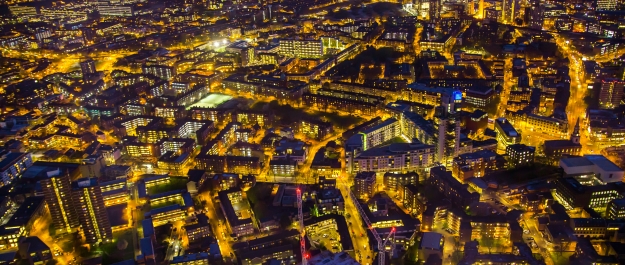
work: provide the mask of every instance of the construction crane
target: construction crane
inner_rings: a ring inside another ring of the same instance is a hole
[[[308,254],[306,253],[305,238],[305,228],[303,220],[302,205],[302,196],[301,189],[299,186],[296,190],[297,195],[298,215],[299,222],[300,236],[300,245],[301,259],[301,263],[302,265],[306,265],[307,264]]]
[[[385,245],[390,241],[391,236],[395,234],[395,227],[392,227],[391,232],[383,241],[382,239],[376,230],[372,225],[369,219],[358,201],[358,199],[347,185],[346,181],[342,177],[338,178],[342,180],[341,182],[342,186],[348,191],[349,196],[361,217],[364,221],[366,223],[367,227],[372,233],[377,242],[378,250],[378,265],[385,265],[386,252]],[[392,256],[394,248],[394,244],[395,243],[391,242],[391,247],[390,252]]]

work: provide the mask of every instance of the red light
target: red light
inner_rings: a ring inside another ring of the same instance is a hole
[[[390,231],[395,232],[395,227],[392,227],[392,230]]]
[[[298,187],[296,190],[299,194],[300,190]]]
[[[307,252],[305,255],[306,260],[307,258],[308,260],[310,256]]]

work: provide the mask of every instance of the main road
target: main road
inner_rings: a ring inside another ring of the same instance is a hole
[[[229,234],[226,227],[225,221],[218,216],[217,211],[220,210],[219,206],[215,206],[213,199],[208,192],[199,194],[200,199],[206,202],[205,210],[206,214],[209,218],[209,222],[211,226],[214,233],[214,236],[217,240],[222,256],[227,261],[233,255],[233,251],[230,245],[228,240]]]
[[[576,123],[579,118],[581,124],[586,117],[587,104],[583,101],[589,89],[585,86],[584,75],[584,68],[582,59],[577,52],[573,51],[569,41],[558,34],[554,34],[556,41],[556,43],[560,50],[569,60],[570,93],[570,97],[566,108],[569,125],[569,135],[573,132]],[[586,133],[581,133],[581,137],[580,141],[582,145],[582,153],[594,152],[598,153],[601,150],[593,150],[598,147],[590,146]]]

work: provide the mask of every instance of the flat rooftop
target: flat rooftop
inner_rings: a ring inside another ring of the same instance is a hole
[[[442,234],[437,233],[433,232],[425,232],[427,233],[423,233],[422,239],[420,244],[420,248],[422,249],[426,249],[441,250],[442,246],[441,242],[443,237]]]

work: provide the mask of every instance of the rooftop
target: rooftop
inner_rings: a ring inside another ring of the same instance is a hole
[[[439,233],[431,232],[425,232],[422,237],[420,245],[420,248],[423,249],[442,250],[443,240],[443,235]]]

